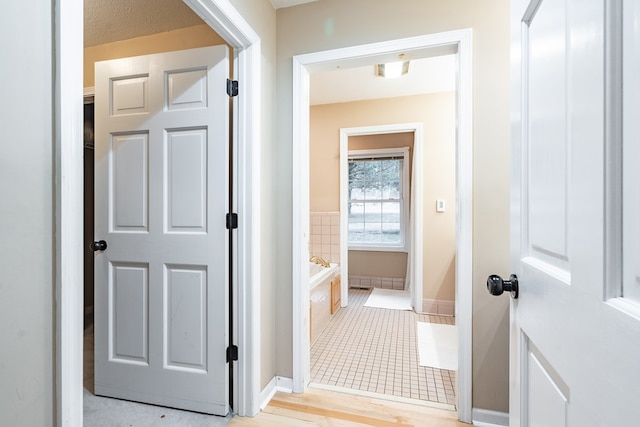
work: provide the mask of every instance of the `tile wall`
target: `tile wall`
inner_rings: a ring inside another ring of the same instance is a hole
[[[400,290],[404,290],[405,286],[404,287],[405,278],[399,278],[378,277],[370,276],[361,276],[349,275],[349,287],[356,288],[376,288]]]
[[[310,212],[310,229],[309,252],[310,256],[319,256],[332,263],[340,263],[340,212]],[[404,278],[396,278],[365,276],[349,276],[349,286],[357,288],[377,288],[401,290],[405,289]]]
[[[310,212],[310,249],[309,247],[310,256],[319,256],[328,261],[334,263],[340,263],[340,212]]]
[[[455,303],[454,301],[423,299],[423,313],[446,316],[455,316]]]

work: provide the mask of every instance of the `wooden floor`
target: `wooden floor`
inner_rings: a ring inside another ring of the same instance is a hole
[[[244,417],[234,417],[228,425],[232,427],[255,426],[376,426],[383,427],[391,426],[466,427],[470,425],[457,421],[457,413],[453,412],[408,404],[370,398],[317,389],[309,389],[303,394],[277,393],[266,408],[254,418]]]

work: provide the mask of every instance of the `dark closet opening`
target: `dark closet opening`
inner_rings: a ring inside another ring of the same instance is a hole
[[[94,289],[94,252],[89,248],[94,239],[94,109],[93,96],[89,99],[85,98],[84,109],[84,192],[84,216],[83,249],[84,273],[84,327],[87,327],[93,323]]]

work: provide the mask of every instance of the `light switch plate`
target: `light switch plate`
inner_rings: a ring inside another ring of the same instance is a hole
[[[445,212],[445,200],[441,199],[437,199],[439,200],[436,200],[436,211],[439,212]]]

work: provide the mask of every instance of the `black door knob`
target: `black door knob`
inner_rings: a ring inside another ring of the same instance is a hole
[[[503,292],[510,292],[512,298],[517,300],[519,291],[518,280],[517,275],[511,274],[508,282],[504,280],[498,275],[492,275],[488,276],[487,283],[487,288],[490,294],[497,296],[503,294]]]
[[[103,251],[107,249],[107,243],[105,240],[101,240],[99,241],[95,241],[91,243],[90,248],[95,252],[99,251]]]

